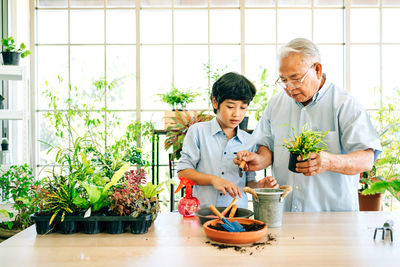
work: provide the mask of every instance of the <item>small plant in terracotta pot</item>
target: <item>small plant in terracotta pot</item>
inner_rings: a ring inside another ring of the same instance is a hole
[[[329,131],[323,132],[317,131],[313,131],[306,123],[302,128],[301,132],[299,132],[294,128],[292,126],[292,137],[288,140],[283,139],[284,144],[282,145],[289,150],[290,154],[289,165],[289,170],[297,173],[296,168],[296,163],[300,162],[305,161],[309,158],[311,153],[318,153],[322,151],[327,150],[327,146],[323,139]],[[297,159],[299,155],[304,160],[298,161]]]

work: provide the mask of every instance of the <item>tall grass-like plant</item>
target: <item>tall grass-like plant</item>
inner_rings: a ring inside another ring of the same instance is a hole
[[[323,140],[326,135],[329,131],[324,132],[318,131],[313,131],[309,125],[305,124],[302,128],[301,133],[292,126],[292,131],[290,139],[288,140],[283,139],[284,144],[282,145],[286,148],[293,154],[302,155],[304,160],[309,158],[311,153],[318,153],[322,151],[329,149],[326,144]]]

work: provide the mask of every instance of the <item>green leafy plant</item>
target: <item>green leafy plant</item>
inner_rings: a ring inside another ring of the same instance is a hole
[[[176,111],[176,117],[172,119],[176,122],[176,125],[167,129],[166,139],[164,145],[166,151],[171,147],[173,147],[172,157],[171,160],[178,159],[180,158],[180,153],[182,149],[183,142],[187,132],[190,126],[196,123],[201,122],[212,120],[211,119],[215,116],[207,114],[204,114],[204,111],[200,112],[196,112],[194,116],[191,116],[189,112],[185,111],[182,113]]]
[[[284,144],[282,145],[286,148],[292,153],[298,155],[302,155],[303,159],[307,159],[311,153],[318,153],[322,151],[327,149],[327,146],[323,139],[329,131],[323,132],[317,131],[313,131],[306,123],[302,128],[301,132],[299,132],[294,128],[292,126],[292,134],[291,139],[287,140],[283,139]]]
[[[400,89],[395,89],[393,95],[386,98],[384,107],[380,108],[373,118],[373,122],[380,128],[379,132],[379,136],[383,150],[378,159],[375,163],[372,170],[362,174],[362,178],[360,181],[362,186],[361,190],[364,195],[389,192],[395,198],[400,201],[400,186],[399,188],[400,180],[400,118],[398,111],[400,108]]]
[[[178,89],[173,85],[172,84],[172,88],[167,92],[163,94],[158,94],[161,100],[162,101],[170,105],[171,105],[172,109],[174,110],[179,109],[177,110],[182,110],[186,108],[187,104],[194,102],[195,98],[199,95],[199,93],[191,92],[190,90],[184,91]]]
[[[30,201],[30,193],[31,189],[35,184],[35,180],[33,174],[33,170],[26,164],[22,165],[16,165],[10,166],[9,170],[1,170],[0,181],[0,188],[3,193],[4,199],[12,203],[12,207],[17,213],[13,221],[5,222],[9,229],[24,229],[31,225],[30,215],[33,214],[33,206]],[[7,211],[2,208],[2,213],[10,218],[13,218],[13,213]]]
[[[25,58],[27,56],[31,54],[30,50],[26,49],[26,45],[23,43],[20,44],[19,48],[17,48],[17,46],[13,37],[11,36],[10,36],[1,40],[1,43],[3,47],[3,52],[14,52],[19,53],[21,54],[21,58]]]
[[[272,95],[276,94],[277,93],[276,86],[268,83],[267,78],[268,77],[266,68],[265,70],[264,68],[263,71],[259,80],[259,81],[252,82],[256,85],[257,91],[257,92],[253,99],[253,100],[250,104],[249,109],[255,109],[255,111],[249,111],[249,113],[255,112],[254,113],[254,117],[258,122],[261,117],[267,105],[268,101]]]

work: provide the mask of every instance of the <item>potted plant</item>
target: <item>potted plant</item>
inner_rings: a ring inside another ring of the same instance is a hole
[[[6,209],[0,209],[0,213],[13,220],[4,222],[0,224],[0,231],[3,237],[8,237],[26,228],[31,225],[30,215],[33,214],[33,206],[30,201],[30,192],[32,187],[35,183],[32,169],[26,164],[22,165],[13,165],[7,170],[1,170],[0,181],[0,188],[3,196],[3,200],[10,204],[14,212],[12,212]]]
[[[19,44],[21,45],[17,49],[17,46],[13,37],[9,36],[1,40],[2,45],[3,49],[2,52],[3,64],[6,65],[19,65],[19,61],[20,57],[23,58],[31,54],[30,50],[26,49],[26,47],[24,43]]]
[[[165,119],[165,130],[169,127],[174,125],[174,122],[173,117],[174,119],[176,112],[174,111],[183,111],[189,103],[190,103],[194,102],[195,98],[201,94],[197,93],[196,93],[189,90],[186,91],[180,90],[173,85],[172,84],[172,88],[167,92],[163,94],[158,94],[158,95],[163,103],[164,102],[168,104],[172,107],[172,111],[169,111],[165,112],[164,121]]]
[[[182,148],[184,138],[190,126],[198,122],[202,122],[211,120],[215,116],[207,114],[204,114],[204,111],[200,112],[195,112],[193,117],[189,112],[185,111],[182,113],[177,113],[175,118],[173,118],[176,123],[175,127],[172,126],[167,129],[166,139],[164,145],[166,151],[171,147],[173,147],[173,151],[171,155],[170,160],[179,159]]]
[[[329,131],[323,132],[317,131],[313,131],[306,123],[302,128],[302,132],[298,132],[295,128],[292,127],[292,136],[290,140],[283,139],[284,144],[282,145],[289,150],[290,153],[289,164],[288,168],[293,172],[299,173],[296,170],[296,163],[306,161],[309,157],[311,153],[318,153],[322,151],[327,149],[327,144],[322,140]],[[298,161],[296,157],[301,156],[303,160]]]

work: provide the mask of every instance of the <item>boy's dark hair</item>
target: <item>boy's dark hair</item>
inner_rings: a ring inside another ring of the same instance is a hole
[[[229,72],[220,77],[213,85],[211,95],[211,102],[214,97],[219,106],[224,100],[228,99],[237,100],[241,100],[248,104],[251,102],[256,93],[256,88],[247,78],[240,74],[233,72]],[[214,109],[214,113],[216,114],[218,110]]]

